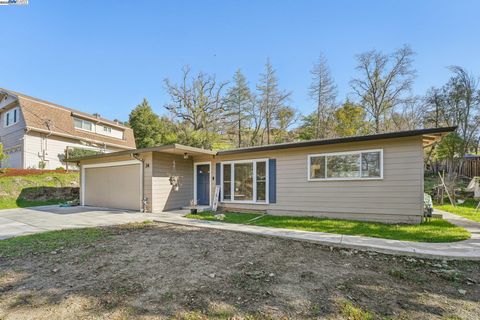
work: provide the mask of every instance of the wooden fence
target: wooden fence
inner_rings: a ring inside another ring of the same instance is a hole
[[[472,178],[476,176],[480,176],[480,158],[475,158],[471,159],[465,159],[462,166],[459,171],[459,175],[465,177]],[[444,171],[444,169],[447,174],[448,167],[444,163],[438,162],[434,164],[433,168],[432,168],[435,173]]]

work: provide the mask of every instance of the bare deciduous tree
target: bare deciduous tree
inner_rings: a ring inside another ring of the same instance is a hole
[[[312,78],[312,82],[309,91],[309,96],[316,104],[315,138],[324,138],[329,136],[328,128],[333,116],[335,106],[335,102],[337,93],[337,89],[328,67],[327,61],[324,55],[320,54],[317,62],[313,66],[311,70]]]
[[[413,97],[405,101],[396,109],[398,110],[392,110],[390,113],[389,119],[386,126],[389,131],[402,131],[418,129],[424,127],[425,119],[427,115],[427,109],[426,105],[420,97]]]
[[[172,102],[166,105],[165,108],[172,113],[174,117],[181,119],[191,125],[193,130],[213,129],[222,116],[225,110],[224,105],[224,100],[222,94],[224,88],[229,82],[217,82],[214,76],[210,76],[200,72],[195,76],[190,79],[190,68],[187,66],[182,69],[182,84],[172,84],[169,79],[165,79],[165,83],[166,89],[171,98]]]
[[[449,67],[453,74],[449,81],[440,89],[432,89],[426,99],[432,107],[430,121],[434,121],[435,125],[448,126],[458,126],[457,131],[444,138],[438,146],[436,152],[439,159],[445,161],[447,166],[447,175],[445,178],[447,186],[450,190],[453,197],[457,179],[464,162],[464,157],[470,150],[479,147],[476,138],[479,134],[480,114],[480,96],[478,80],[461,67],[455,66]]]
[[[382,123],[388,111],[389,111],[405,101],[404,95],[410,92],[416,71],[412,69],[412,57],[414,53],[409,46],[405,46],[389,55],[374,50],[363,53],[357,56],[358,62],[357,69],[362,76],[351,81],[351,86],[354,92],[360,99],[361,104],[372,118],[374,122],[374,128],[376,134],[383,130]]]

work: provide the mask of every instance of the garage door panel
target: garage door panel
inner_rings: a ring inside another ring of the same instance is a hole
[[[85,205],[106,207],[136,210],[140,210],[140,164],[108,167],[85,168]]]

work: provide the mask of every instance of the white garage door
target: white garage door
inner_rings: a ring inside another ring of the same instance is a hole
[[[140,164],[129,164],[127,165],[121,165],[117,166],[84,168],[84,174],[83,178],[84,188],[84,205],[123,209],[137,210],[141,210],[141,185]]]

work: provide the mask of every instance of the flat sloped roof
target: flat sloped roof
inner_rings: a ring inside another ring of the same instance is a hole
[[[297,142],[283,143],[260,146],[240,148],[229,150],[218,151],[217,155],[223,155],[274,150],[284,149],[313,146],[337,144],[342,143],[367,141],[376,140],[397,138],[417,136],[424,136],[424,146],[427,146],[436,141],[445,135],[456,130],[457,126],[451,127],[433,128],[404,131],[368,135],[326,139],[321,139]]]

